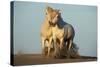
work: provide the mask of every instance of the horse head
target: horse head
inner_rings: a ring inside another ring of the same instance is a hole
[[[61,13],[59,11],[61,10],[50,8],[52,7],[47,7],[46,10],[46,19],[48,20],[49,24],[55,26],[59,20]]]

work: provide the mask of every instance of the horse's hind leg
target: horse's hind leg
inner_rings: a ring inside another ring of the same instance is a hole
[[[70,49],[72,45],[72,40],[69,40],[69,45],[68,49],[70,52]]]
[[[68,44],[67,54],[67,58],[70,58],[70,52],[72,44],[73,41],[71,40],[69,40],[67,46]]]

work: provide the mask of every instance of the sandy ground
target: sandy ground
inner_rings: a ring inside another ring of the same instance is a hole
[[[25,54],[21,55],[14,55],[14,59],[15,60],[11,61],[15,63],[13,64],[14,66],[25,65],[34,65],[39,64],[37,65],[44,64],[49,64],[62,63],[66,63],[79,62],[84,62],[93,61],[97,61],[97,58],[95,57],[91,57],[81,56],[77,58],[73,58],[72,60],[72,58],[70,59],[64,58],[66,59],[60,59],[48,58],[41,56],[43,55],[37,54]]]

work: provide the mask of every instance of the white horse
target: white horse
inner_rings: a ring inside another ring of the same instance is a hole
[[[51,19],[49,19],[49,23],[50,23],[52,27],[51,26],[52,32],[52,34],[54,43],[55,47],[54,45],[55,49],[55,54],[57,50],[57,46],[59,45],[59,47],[61,50],[64,46],[65,48],[65,44],[66,42],[67,46],[69,52],[73,42],[73,39],[75,34],[74,27],[73,29],[72,25],[68,24],[69,23],[64,22],[61,16],[61,13],[59,12],[60,11],[52,8],[53,10],[49,18]],[[59,40],[59,44],[57,44],[57,40]]]
[[[50,54],[50,50],[52,47],[52,31],[51,26],[49,22],[50,18],[50,13],[54,10],[52,8],[48,7],[46,9],[46,14],[44,22],[41,27],[41,33],[42,47],[42,54],[45,55],[45,51],[44,51],[46,47],[48,48],[47,53],[47,58]]]

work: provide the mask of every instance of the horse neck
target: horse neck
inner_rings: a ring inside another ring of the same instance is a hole
[[[58,24],[59,27],[63,28],[64,26],[68,25],[68,23],[64,21],[62,17],[60,16]]]
[[[57,21],[57,25],[60,29],[61,28],[64,26],[64,22],[62,18],[60,16],[58,23]]]
[[[45,27],[49,27],[50,26],[49,22],[45,17],[45,19],[44,23]]]
[[[61,21],[58,21],[56,25],[55,24],[55,28],[59,29],[63,28],[61,26]]]

